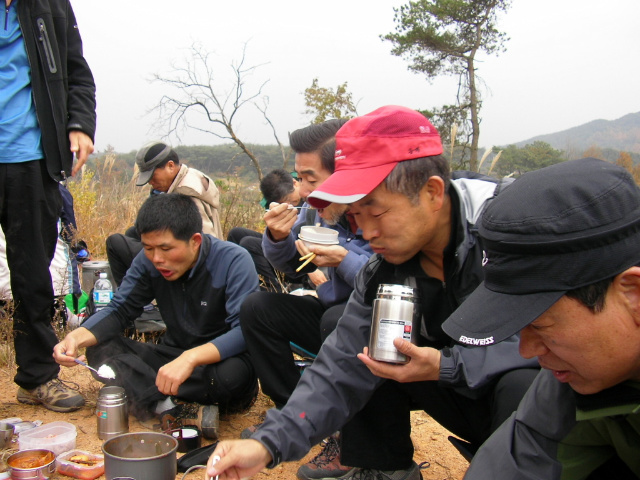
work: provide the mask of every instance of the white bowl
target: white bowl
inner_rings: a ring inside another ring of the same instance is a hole
[[[316,226],[303,226],[299,234],[298,238],[304,242],[306,246],[317,245],[334,245],[339,244],[338,235],[338,231],[329,228]]]

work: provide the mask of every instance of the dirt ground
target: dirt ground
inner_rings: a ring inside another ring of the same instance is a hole
[[[16,397],[17,386],[12,382],[13,372],[10,368],[0,369],[0,419],[18,417],[26,421],[34,421],[39,420],[45,423],[56,421],[64,421],[74,424],[77,430],[76,448],[100,454],[102,442],[97,435],[97,421],[94,411],[99,390],[102,385],[93,379],[83,367],[62,368],[61,378],[76,384],[87,400],[85,407],[73,413],[56,413],[39,406],[24,405],[17,402]],[[449,433],[423,412],[412,412],[412,438],[416,449],[414,459],[419,464],[425,462],[422,474],[424,480],[456,480],[462,478],[467,468],[468,464],[447,439]],[[253,407],[246,412],[221,418],[220,439],[239,438],[240,433],[244,428],[259,422],[264,414],[272,405],[266,396],[260,395]],[[274,480],[295,479],[298,466],[309,460],[321,450],[318,445],[301,461],[284,463],[271,470],[265,470],[253,478]],[[0,452],[0,472],[7,470],[5,459],[19,448],[16,434],[10,447]],[[153,422],[142,424],[132,417],[129,421],[130,432],[147,431],[153,429]],[[203,473],[200,469],[185,475],[180,472],[175,479],[203,479]],[[57,473],[51,478],[56,479],[70,478]],[[150,478],[137,480],[155,480]]]

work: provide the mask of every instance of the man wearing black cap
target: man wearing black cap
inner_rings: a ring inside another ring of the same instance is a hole
[[[202,218],[203,224],[203,233],[210,234],[219,239],[223,239],[223,234],[220,222],[219,213],[220,203],[219,192],[213,180],[203,173],[180,162],[178,155],[172,147],[162,142],[153,141],[143,146],[136,155],[136,162],[139,172],[136,185],[141,186],[148,184],[152,187],[151,194],[166,193],[179,193],[192,197]],[[125,234],[113,234],[107,238],[106,245],[108,260],[115,281],[118,287],[135,257],[141,250],[140,239],[134,229],[130,228]]]
[[[442,325],[446,332],[461,343],[483,345],[496,344],[520,331],[520,354],[526,358],[537,358],[543,370],[530,388],[515,414],[496,431],[476,454],[465,479],[623,479],[640,477],[640,251],[640,191],[630,175],[623,168],[590,158],[567,162],[525,174],[490,205],[478,230],[483,240],[485,281]]]
[[[450,165],[442,155],[442,144],[437,131],[423,115],[404,107],[388,106],[347,122],[336,134],[335,172],[308,196],[308,202],[320,209],[330,202],[348,205],[374,254],[356,278],[355,289],[335,330],[324,343],[313,365],[304,372],[285,408],[268,412],[266,420],[251,438],[255,443],[222,443],[215,452],[222,459],[206,473],[214,476],[228,469],[242,478],[255,473],[262,467],[301,457],[319,438],[341,428],[341,464],[354,467],[339,477],[343,480],[420,480],[420,469],[413,459],[414,450],[411,438],[410,410],[423,409],[444,427],[478,447],[513,412],[538,371],[536,362],[519,357],[517,338],[483,350],[457,345],[442,331],[441,324],[482,281],[482,250],[475,226],[487,204],[503,189],[504,183],[468,172],[450,178]],[[419,346],[391,335],[394,347],[410,358],[404,366],[372,360],[367,356],[374,300],[380,284],[412,285],[419,293],[422,314]],[[336,475],[325,466],[307,471],[306,478],[325,479]]]

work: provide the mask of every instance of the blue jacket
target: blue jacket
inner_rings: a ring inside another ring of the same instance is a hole
[[[258,289],[258,279],[252,259],[247,251],[237,245],[220,240],[205,234],[195,266],[176,281],[166,281],[141,251],[136,257],[109,305],[89,318],[82,326],[89,329],[100,343],[119,334],[143,312],[143,307],[155,298],[167,328],[160,343],[186,350],[210,342],[218,348],[222,360],[243,352],[246,348],[239,321],[240,307],[246,296]]]
[[[268,228],[264,232],[262,245],[265,256],[274,268],[285,273],[294,273],[296,268],[300,265],[298,252],[295,245],[300,228],[305,225],[312,225],[319,223],[324,227],[330,228],[338,231],[339,245],[349,251],[338,267],[329,267],[326,274],[328,281],[318,286],[316,291],[319,299],[326,308],[346,302],[354,288],[356,276],[359,271],[367,262],[372,253],[368,242],[363,238],[360,228],[354,235],[350,229],[347,222],[341,222],[335,225],[329,225],[320,218],[316,211],[312,223],[308,220],[312,216],[308,213],[314,211],[305,203],[291,232],[287,238],[279,242],[274,242],[268,234]]]

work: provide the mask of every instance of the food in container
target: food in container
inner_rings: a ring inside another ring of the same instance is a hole
[[[105,471],[104,458],[103,454],[93,454],[86,451],[74,449],[70,451],[64,452],[57,457],[57,469],[58,473],[75,478],[86,480],[92,480],[102,475]]]
[[[55,471],[55,455],[51,450],[45,449],[31,449],[18,452],[13,454],[7,459],[7,463],[10,475],[12,479],[31,479],[48,480]]]
[[[66,451],[73,450],[76,446],[76,438],[77,434],[75,426],[67,422],[61,421],[57,421],[41,425],[42,426],[21,432],[18,437],[19,447],[20,450],[34,449],[47,449],[53,451],[56,456]]]

